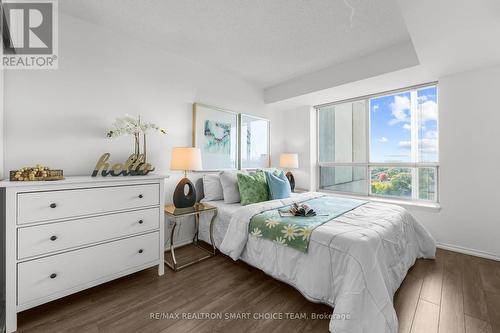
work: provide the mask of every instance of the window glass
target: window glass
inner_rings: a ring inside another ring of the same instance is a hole
[[[370,169],[371,189],[371,193],[375,195],[388,196],[394,196],[404,198],[412,198],[412,168],[384,167],[375,167]]]
[[[366,173],[367,167],[349,166],[337,166],[333,167],[320,167],[320,188],[324,190],[362,194],[367,194],[367,184]]]
[[[428,88],[417,90],[417,109],[419,114],[418,131],[418,135],[419,139],[418,144],[418,156],[419,162],[438,162],[438,115],[437,92],[436,86]]]
[[[353,162],[366,162],[366,100],[349,103],[340,104],[319,109],[318,120],[319,140],[321,144],[319,147],[319,162],[326,162],[348,163]]]
[[[363,98],[350,102],[318,107],[318,159],[320,168],[319,187],[322,190],[354,193],[414,200],[438,201],[438,163],[439,159],[438,140],[438,86],[427,86],[422,88],[410,89],[393,94]]]
[[[437,168],[434,167],[430,168],[418,168],[419,190],[419,200],[437,201]]]
[[[411,162],[411,112],[410,103],[411,99],[410,92],[400,93],[400,94],[384,96],[371,99],[370,104],[370,162],[384,163]]]

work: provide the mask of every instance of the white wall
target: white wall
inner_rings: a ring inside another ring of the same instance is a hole
[[[158,173],[169,173],[170,148],[174,146],[189,146],[192,142],[192,102],[201,102],[226,108],[239,112],[257,114],[265,117],[265,109],[260,91],[244,82],[218,71],[160,51],[152,47],[108,30],[61,13],[60,18],[60,69],[52,71],[39,70],[9,71],[5,74],[5,111],[7,127],[6,134],[6,152],[7,170],[39,163],[63,169],[66,175],[90,175],[99,156],[105,152],[111,152],[114,160],[121,161],[134,151],[132,137],[108,139],[105,135],[115,118],[128,113],[132,115],[142,114],[143,119],[154,122],[167,130],[167,136],[149,135],[148,153]]]
[[[500,140],[499,136],[500,112],[499,101],[500,66],[452,75],[439,79],[440,167],[440,199],[442,210],[438,213],[413,209],[415,215],[442,244],[460,248],[465,251],[473,250],[477,254],[490,255],[500,259],[500,217],[498,212],[500,176],[499,168],[500,162]]]
[[[282,153],[299,153],[299,168],[295,170],[291,170],[294,176],[296,184],[296,188],[305,189],[314,189],[311,179],[314,176],[312,170],[316,160],[315,153],[316,147],[311,147],[311,136],[310,126],[317,126],[313,117],[315,114],[310,106],[304,106],[285,111],[273,111],[271,120],[273,125],[271,129],[272,145],[271,153],[274,158],[272,158],[272,166],[279,167],[279,155]]]
[[[154,122],[167,130],[167,135],[152,134],[148,138],[148,157],[156,168],[157,173],[170,174],[166,189],[166,201],[171,202],[173,191],[182,174],[169,171],[171,148],[175,146],[190,146],[192,142],[192,102],[201,102],[244,113],[255,114],[266,117],[261,91],[240,80],[219,71],[161,51],[153,47],[102,27],[60,13],[59,26],[59,69],[51,71],[43,70],[12,70],[5,73],[6,169],[10,170],[39,163],[64,170],[65,175],[90,175],[100,154],[111,151],[113,161],[124,161],[133,151],[133,142],[131,137],[108,139],[105,135],[115,118],[127,113],[133,115],[141,114],[143,119]]]
[[[416,207],[409,208],[414,215],[433,235],[441,246],[479,255],[500,259],[500,216],[498,212],[500,177],[500,140],[499,136],[500,112],[499,104],[500,66],[447,76],[439,79],[440,165],[440,211]],[[274,142],[280,142],[281,146],[272,149],[291,150],[301,155],[301,170],[296,172],[296,180],[300,187],[315,186],[315,177],[308,173],[316,171],[315,156],[311,161],[311,167],[307,168],[308,163],[303,161],[313,149],[309,149],[315,136],[305,132],[306,124],[315,125],[310,121],[311,110],[306,106],[286,111],[277,111],[274,119],[294,119],[274,133]],[[310,126],[314,132],[315,127]]]

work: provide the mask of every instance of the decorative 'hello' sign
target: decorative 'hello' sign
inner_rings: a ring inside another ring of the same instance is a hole
[[[134,154],[130,155],[125,163],[118,163],[111,165],[108,161],[111,155],[110,153],[106,153],[101,156],[96,165],[92,174],[92,177],[96,177],[101,170],[101,176],[121,176],[119,175],[128,176],[146,175],[155,169],[151,164],[145,163],[143,154],[138,155]]]

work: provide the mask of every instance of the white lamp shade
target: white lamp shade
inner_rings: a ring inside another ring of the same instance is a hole
[[[201,152],[199,148],[185,147],[173,147],[171,157],[171,161],[170,170],[181,170],[185,171],[200,170],[202,169]]]
[[[280,155],[280,160],[279,164],[281,168],[295,169],[299,167],[298,162],[298,154],[294,153],[285,153]]]

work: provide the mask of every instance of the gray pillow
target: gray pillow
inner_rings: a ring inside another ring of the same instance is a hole
[[[240,196],[237,177],[237,171],[223,171],[220,175],[220,181],[222,185],[223,195],[225,203],[240,203]]]
[[[223,190],[221,182],[220,175],[218,174],[204,174],[203,177],[203,185],[204,199],[201,201],[212,201],[221,200],[224,198],[223,194]]]

